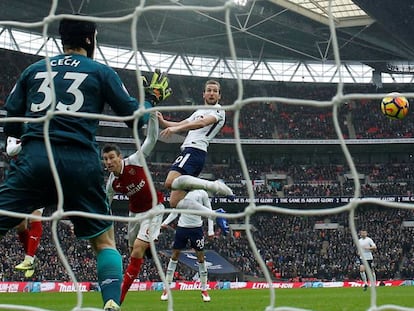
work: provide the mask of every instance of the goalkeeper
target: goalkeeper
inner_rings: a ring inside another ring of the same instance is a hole
[[[66,212],[74,211],[109,216],[111,212],[104,188],[104,174],[95,137],[98,124],[97,120],[84,117],[76,117],[62,112],[74,112],[102,114],[106,102],[118,116],[132,116],[139,106],[137,100],[129,95],[119,77],[114,70],[93,60],[97,35],[95,23],[78,20],[74,16],[61,21],[59,27],[64,54],[48,58],[52,71],[48,73],[46,59],[36,62],[24,70],[6,101],[5,107],[8,117],[25,117],[37,122],[27,122],[24,132],[22,122],[6,122],[4,128],[5,135],[21,139],[22,149],[17,160],[11,164],[9,174],[0,188],[0,210],[29,214],[40,206],[56,206],[58,202],[57,184],[52,173],[45,143],[45,128],[50,139],[52,153],[63,195],[63,207]],[[115,246],[113,220],[74,216],[70,216],[75,235],[80,239],[88,239],[97,259],[97,274],[105,311],[119,310],[122,275],[122,258]],[[146,107],[159,103],[171,94],[166,77],[156,74],[152,84],[146,86]],[[0,236],[4,236],[9,230],[21,222],[22,218],[0,215]],[[145,116],[139,119],[139,127],[146,123]],[[49,115],[49,110],[57,111],[61,114]],[[47,125],[41,119],[49,121]]]

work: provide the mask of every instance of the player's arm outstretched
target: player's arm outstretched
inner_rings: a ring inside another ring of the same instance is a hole
[[[191,117],[182,121],[178,122],[169,121],[165,120],[160,112],[158,112],[158,118],[161,125],[165,129],[160,132],[162,137],[168,137],[174,133],[199,129],[205,127],[209,125],[217,122],[216,116],[210,115],[203,118],[193,119],[195,120],[190,120]]]
[[[171,121],[164,119],[164,118],[161,112],[157,112],[158,119],[161,126],[161,127],[165,128],[169,127],[178,126],[185,124],[189,122],[187,119],[180,121]]]
[[[170,223],[175,219],[177,218],[179,214],[177,213],[171,212],[173,213],[170,213],[166,219],[162,222],[161,227],[163,228],[167,228]]]
[[[158,119],[156,113],[152,112],[151,114],[150,112],[150,118],[148,122],[147,135],[141,147],[142,152],[144,156],[144,157],[148,157],[151,153],[157,142],[159,134],[159,124]]]
[[[113,173],[111,173],[107,181],[106,186],[106,193],[110,207],[112,204],[113,198],[115,195],[115,191],[112,186],[113,180],[114,180],[114,176]]]

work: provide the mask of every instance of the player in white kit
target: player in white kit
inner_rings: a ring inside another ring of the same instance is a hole
[[[201,295],[204,302],[209,302],[211,299],[207,291],[207,281],[208,275],[204,253],[204,237],[202,225],[203,225],[202,217],[198,215],[186,214],[181,214],[179,218],[176,230],[172,253],[166,272],[166,279],[169,285],[173,280],[174,272],[175,272],[181,250],[186,249],[188,242],[190,242],[191,247],[195,250],[197,258],[201,285]],[[186,198],[193,200],[211,210],[212,208],[207,192],[203,190],[195,190],[188,192]],[[178,216],[178,213],[171,213],[163,222],[161,226],[164,228]],[[212,220],[208,217],[208,236],[210,237],[214,236],[214,225]],[[168,300],[168,291],[164,289],[161,300],[165,301]]]
[[[160,133],[161,137],[168,138],[173,134],[188,131],[187,135],[181,147],[181,153],[172,165],[165,182],[166,188],[171,190],[170,200],[169,203],[172,208],[176,207],[186,209],[191,208],[201,210],[209,210],[197,201],[190,199],[183,200],[188,191],[196,189],[203,189],[219,195],[229,196],[233,196],[232,190],[223,183],[219,181],[208,181],[203,179],[197,178],[201,172],[204,166],[207,154],[207,150],[210,142],[222,128],[225,122],[225,111],[218,109],[207,109],[207,107],[196,110],[189,118],[179,122],[165,120],[160,112],[158,112],[158,117],[160,124],[164,128]],[[203,97],[205,106],[220,108],[221,91],[219,82],[212,80],[208,80],[205,84],[203,92]]]
[[[373,281],[374,281],[373,285],[375,286],[376,281],[376,277],[373,264],[373,251],[376,251],[377,249],[376,245],[373,240],[369,237],[368,238],[367,232],[365,229],[361,229],[363,230],[360,230],[360,235],[359,244],[363,250],[362,254],[359,254],[361,259],[360,266],[360,273],[362,280],[364,283],[364,291],[366,291],[368,286],[368,280],[366,272],[366,269],[362,260],[363,256],[366,259],[371,270],[373,275]]]

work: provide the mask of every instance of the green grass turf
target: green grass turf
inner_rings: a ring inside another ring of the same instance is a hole
[[[286,306],[318,311],[351,311],[368,310],[370,306],[370,291],[363,292],[361,288],[309,288],[307,289],[276,289],[276,307]],[[269,290],[213,290],[209,292],[213,301],[203,304],[199,291],[173,291],[174,305],[174,311],[209,311],[213,310],[220,311],[263,311],[270,303]],[[76,293],[0,293],[0,304],[13,304],[28,305],[57,311],[72,310],[76,304]],[[168,303],[160,301],[161,291],[148,291],[144,292],[129,292],[121,311],[168,311]],[[391,304],[414,308],[414,302],[413,287],[378,287],[377,292],[377,306]],[[83,307],[92,307],[97,308],[101,307],[101,297],[99,293],[93,292],[84,294]]]

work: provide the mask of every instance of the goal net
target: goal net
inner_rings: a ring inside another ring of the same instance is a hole
[[[142,71],[151,71],[158,67],[165,68],[162,45],[158,60],[150,60],[147,54],[142,52],[140,42],[149,39],[141,37],[137,25],[144,14],[153,13],[157,19],[162,11],[177,17],[177,23],[185,11],[198,17],[200,23],[210,14],[220,14],[223,19],[223,32],[227,38],[227,47],[231,57],[223,62],[210,62],[211,69],[206,71],[211,73],[222,70],[233,75],[236,97],[234,101],[221,107],[227,112],[231,112],[234,144],[231,151],[237,158],[240,164],[241,173],[248,198],[242,211],[235,213],[228,212],[222,215],[230,222],[242,223],[250,249],[269,287],[268,302],[264,310],[306,310],[301,308],[284,306],[278,302],[277,290],[273,285],[273,278],[261,250],[259,250],[250,225],[253,216],[264,214],[311,217],[316,216],[332,216],[345,213],[356,254],[363,251],[358,241],[358,228],[356,218],[356,210],[370,204],[395,209],[408,210],[414,208],[412,203],[389,202],[376,198],[363,198],[358,170],[343,134],[342,125],[339,119],[340,109],[347,103],[355,100],[372,99],[379,102],[387,94],[383,93],[352,93],[344,94],[343,68],[336,34],[335,21],[331,11],[331,0],[328,15],[332,49],[335,57],[334,70],[339,81],[336,86],[336,94],[330,99],[325,101],[281,96],[274,94],[270,96],[246,97],[244,80],[248,78],[239,62],[238,49],[233,32],[231,20],[238,8],[234,1],[219,2],[215,5],[193,5],[171,0],[170,3],[163,4],[140,1],[132,13],[124,14],[121,8],[117,17],[104,17],[85,14],[76,18],[88,20],[98,23],[98,43],[99,41],[99,25],[129,25],[131,53],[121,48],[113,58],[123,57],[130,68],[135,68],[135,88],[139,90],[139,101],[143,102],[144,91],[140,79]],[[258,105],[282,104],[295,107],[310,107],[330,109],[332,117],[332,128],[337,140],[335,142],[341,150],[349,168],[353,192],[350,199],[346,202],[327,208],[300,209],[271,204],[262,204],[257,201],[248,159],[244,151],[240,125],[243,111],[249,106]],[[61,1],[55,0],[51,2],[49,14],[45,16],[39,16],[37,20],[30,23],[17,22],[12,20],[0,20],[0,27],[42,28],[42,45],[47,58],[60,52],[50,45],[51,41],[59,39],[50,35],[53,31],[53,25],[65,17],[74,16],[57,13]],[[74,215],[97,218],[99,216],[73,212],[69,214],[63,210],[62,190],[58,188],[59,199],[55,213],[41,217],[42,221],[52,221],[51,231],[59,258],[73,282],[78,285],[73,269],[59,243],[58,225],[61,220]],[[131,117],[118,117],[108,113],[104,115],[67,112],[61,112],[50,110],[45,123],[58,114],[93,119],[103,122],[120,122],[131,120]],[[192,102],[186,102],[185,105],[160,105],[153,108],[141,107],[133,117],[135,121],[146,112],[159,111],[165,113],[190,112],[196,109]],[[378,305],[377,288],[374,286],[369,289],[370,303],[368,310],[414,310],[396,305]],[[44,310],[35,306],[29,307],[17,304],[12,305],[0,303],[0,309],[27,310]],[[83,294],[79,287],[73,310],[98,310],[83,307]],[[166,285],[165,272],[166,266],[155,256],[154,261],[161,278]],[[134,123],[134,148],[140,149],[142,138]],[[194,64],[192,73],[196,74],[200,72],[202,76],[211,77],[198,67],[209,66],[205,64]],[[183,210],[182,213],[191,213],[204,216],[214,216],[213,212],[204,212],[197,210]],[[33,218],[33,216],[0,211],[0,215],[7,215],[20,218]],[[50,162],[56,184],[60,187],[59,177],[54,161]],[[49,158],[53,158],[49,141],[49,132],[45,129],[44,135],[46,144],[49,149]],[[104,49],[98,47],[97,60],[106,61]],[[115,222],[124,224],[130,220],[128,217],[114,216]],[[365,258],[363,258],[369,280],[373,281],[373,275]],[[142,155],[146,174],[152,180],[149,167]],[[170,299],[165,308],[171,311],[174,307],[174,300]],[[19,118],[11,121],[28,122],[38,122],[28,118]],[[154,27],[152,40],[157,41],[157,33],[161,30]],[[157,253],[157,245],[151,242],[151,251]],[[187,58],[181,66],[186,67],[191,61]],[[155,187],[153,182],[151,187],[155,202]],[[83,13],[81,5],[73,11]],[[130,141],[124,137],[120,137],[120,141]],[[173,209],[167,209],[162,213],[170,213]],[[3,122],[10,122],[6,117]],[[150,25],[152,20],[146,20]]]

